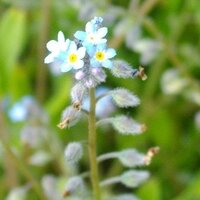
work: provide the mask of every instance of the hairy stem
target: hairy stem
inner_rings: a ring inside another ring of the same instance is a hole
[[[115,184],[120,182],[120,177],[116,176],[118,177],[113,177],[105,180],[100,183],[100,186],[103,187],[110,185]]]
[[[98,155],[97,162],[101,162],[109,159],[116,158],[118,154],[118,152],[113,152],[109,153],[103,154],[99,156]]]
[[[144,1],[145,2],[141,5],[140,10],[140,15],[142,16],[146,16],[155,6],[159,1],[160,0],[148,0]]]
[[[89,92],[90,98],[90,103],[89,122],[89,129],[88,142],[89,154],[90,164],[90,168],[91,174],[90,174],[93,191],[95,200],[101,200],[101,197],[99,183],[99,179],[97,163],[96,157],[96,126],[95,109],[96,105],[95,94],[95,89],[93,88],[91,88]]]

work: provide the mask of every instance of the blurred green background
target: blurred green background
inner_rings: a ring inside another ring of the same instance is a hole
[[[41,188],[37,187],[44,175],[51,174],[64,180],[72,173],[63,165],[63,154],[64,148],[69,141],[81,140],[85,141],[87,137],[87,120],[84,119],[71,129],[59,130],[56,126],[59,122],[62,110],[70,103],[70,91],[73,84],[73,78],[70,73],[56,74],[54,68],[43,64],[45,57],[48,53],[46,49],[46,42],[52,39],[56,39],[58,31],[62,30],[67,38],[72,38],[75,30],[83,30],[86,22],[95,16],[103,16],[105,25],[109,28],[109,44],[116,49],[118,58],[126,60],[134,67],[143,66],[148,77],[146,81],[127,79],[129,80],[115,78],[108,72],[107,82],[103,85],[110,88],[125,87],[137,94],[141,100],[141,105],[133,109],[117,110],[116,113],[122,112],[147,125],[147,131],[141,136],[121,136],[113,133],[111,128],[98,130],[98,154],[119,150],[129,147],[133,147],[145,153],[151,146],[160,146],[160,152],[155,157],[150,166],[146,167],[151,173],[150,179],[141,186],[133,191],[141,200],[200,200],[200,119],[199,115],[200,97],[200,0],[103,0],[99,1],[81,0],[1,0],[0,5],[0,102],[1,114],[0,123],[1,141],[6,141],[7,150],[0,145],[0,199],[5,199],[9,192],[14,188],[24,185],[30,181],[33,186],[25,199],[41,199]],[[30,148],[23,144],[20,138],[21,130],[31,122],[26,121],[17,123],[10,119],[8,113],[10,108],[25,95],[30,95],[34,97],[48,116],[49,121],[38,125],[44,127],[48,133],[47,141],[38,148]],[[115,162],[102,164],[100,169],[102,178],[120,173],[123,169]],[[41,165],[30,164],[29,157],[42,149],[49,153],[50,159]],[[86,152],[78,171],[84,171],[89,167]],[[112,191],[127,191],[121,187],[114,187]],[[19,161],[13,158],[13,151],[17,152]]]

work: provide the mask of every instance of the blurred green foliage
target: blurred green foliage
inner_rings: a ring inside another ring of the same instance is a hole
[[[153,62],[145,66],[148,79],[144,82],[137,80],[121,80],[114,78],[108,73],[107,83],[103,85],[111,88],[124,86],[133,91],[141,98],[141,104],[139,108],[131,110],[125,110],[124,112],[145,123],[148,128],[145,134],[137,137],[121,136],[115,135],[111,129],[100,129],[98,139],[98,152],[100,153],[132,147],[145,151],[152,146],[160,146],[160,151],[148,168],[152,175],[146,183],[134,191],[142,200],[200,200],[200,131],[195,125],[194,117],[199,109],[199,104],[185,97],[184,92],[174,95],[167,95],[162,92],[160,85],[161,78],[165,70],[171,68],[178,68],[182,76],[188,78],[191,83],[188,89],[195,90],[200,94],[200,86],[199,82],[200,72],[200,0],[141,0],[138,8],[144,8],[143,17],[129,9],[130,1],[112,0],[108,1],[86,1],[97,6],[97,15],[105,15],[108,7],[117,6],[128,11],[127,16],[123,14],[116,17],[110,28],[110,40],[117,49],[118,57],[128,61],[132,66],[140,66],[140,54],[127,48],[124,41],[124,34],[120,39],[113,36],[114,28],[120,20],[132,17],[143,25],[143,37],[150,37],[161,42],[163,49]],[[19,137],[21,128],[24,124],[11,122],[6,113],[9,107],[24,95],[32,95],[38,100],[49,115],[50,121],[48,126],[53,137],[48,143],[56,140],[60,149],[58,151],[62,154],[63,147],[70,141],[79,140],[86,140],[87,134],[86,118],[72,129],[60,130],[56,127],[59,121],[61,112],[70,102],[70,90],[73,84],[73,78],[68,74],[63,74],[56,76],[50,73],[49,67],[41,64],[47,53],[45,45],[48,40],[55,39],[59,30],[63,31],[68,38],[72,37],[74,32],[84,28],[85,21],[79,19],[79,14],[84,7],[80,5],[75,7],[70,1],[64,0],[57,1],[51,0],[33,1],[17,0],[19,1],[1,0],[0,7],[0,101],[7,105],[2,114],[5,121],[1,125],[2,137],[8,137],[10,147],[25,151],[20,145]],[[0,199],[4,199],[9,190],[17,185],[24,184],[26,179],[11,161],[11,170],[14,170],[15,181],[11,183],[7,182],[6,171],[10,162],[0,155]],[[61,174],[53,160],[50,164],[42,168],[27,165],[38,181],[44,175],[50,173],[57,175]],[[122,170],[116,162],[101,165],[102,174],[115,174]],[[87,155],[81,165],[81,169],[86,169],[88,165]],[[31,196],[27,199],[40,199],[31,189]],[[40,98],[42,94],[38,91],[42,91],[44,98]],[[3,130],[7,130],[3,135]],[[38,77],[42,74],[43,78]]]

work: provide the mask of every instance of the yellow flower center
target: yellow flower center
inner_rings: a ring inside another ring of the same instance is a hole
[[[72,63],[76,62],[77,60],[77,55],[75,54],[71,54],[69,57],[69,61]]]
[[[105,56],[104,52],[98,51],[97,51],[95,55],[96,59],[100,61],[104,60]]]

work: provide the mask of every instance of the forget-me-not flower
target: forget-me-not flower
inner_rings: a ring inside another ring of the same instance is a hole
[[[15,103],[11,108],[10,110],[9,108],[8,114],[9,118],[14,122],[18,122],[25,121],[27,117],[28,113],[28,108],[34,103],[34,99],[30,96],[24,96],[21,100]]]
[[[84,65],[84,61],[82,59],[84,58],[86,50],[85,47],[76,48],[78,47],[74,41],[70,41],[70,43],[67,51],[60,56],[59,61],[61,64],[61,70],[62,72],[66,72],[72,69],[79,69],[83,67]]]
[[[66,72],[72,69],[79,69],[83,67],[84,65],[83,59],[85,55],[85,47],[76,48],[78,47],[74,41],[70,41],[69,39],[65,40],[65,38],[62,32],[60,31],[58,34],[58,41],[52,40],[47,43],[47,49],[51,52],[45,59],[45,63],[56,63],[60,68],[61,72]]]
[[[112,62],[110,59],[114,57],[116,54],[115,50],[111,48],[107,48],[106,44],[107,40],[105,37],[108,31],[106,27],[102,27],[103,18],[99,17],[95,17],[87,23],[85,27],[85,31],[77,31],[74,35],[76,40],[72,41],[68,39],[66,41],[62,32],[58,32],[58,41],[52,40],[47,43],[47,48],[51,53],[45,59],[45,63],[50,63],[55,64],[59,67],[61,72],[69,72],[72,68],[75,73],[76,80],[81,81],[87,87],[93,87],[100,83],[105,81],[106,76],[104,72],[100,67],[111,68],[112,66]]]
[[[100,27],[101,24],[103,20],[104,19],[100,18],[95,17],[95,18],[87,23],[85,28],[85,32],[83,31],[77,31],[74,35],[78,40],[83,41],[83,46],[94,45],[105,43],[107,42],[107,39],[104,38],[106,35],[108,31],[106,27]]]
[[[111,68],[112,66],[112,61],[110,59],[114,57],[116,55],[116,51],[112,48],[109,48],[107,49],[105,44],[100,44],[102,45],[97,45],[93,50],[89,52],[91,57],[92,57],[90,61],[92,67],[100,67],[102,66],[106,68]]]
[[[44,61],[46,64],[54,62],[56,57],[59,56],[59,55],[61,52],[65,52],[68,48],[70,41],[69,39],[65,40],[65,38],[63,32],[59,31],[58,36],[58,41],[54,40],[49,41],[46,46],[47,46],[47,48],[51,53],[46,57]]]

